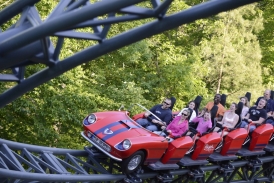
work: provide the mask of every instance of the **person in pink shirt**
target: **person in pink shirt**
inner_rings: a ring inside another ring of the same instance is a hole
[[[190,135],[194,141],[195,143],[197,139],[198,140],[203,133],[207,132],[208,129],[212,128],[211,116],[210,111],[209,111],[205,109],[203,110],[202,110],[201,114],[192,120],[193,123],[198,123],[196,130],[198,133],[198,135],[194,135],[193,132],[188,132],[187,135]],[[191,149],[186,152],[186,154],[190,154],[194,150],[195,144],[194,144]]]
[[[181,137],[183,133],[185,133],[188,129],[188,120],[187,120],[190,114],[190,111],[187,109],[186,109],[182,111],[181,116],[176,116],[170,123],[167,127],[163,126],[162,127],[161,129],[165,131],[157,131],[153,133],[155,133],[164,136],[170,141],[174,140],[173,139]]]
[[[194,123],[198,123],[198,125],[196,129],[200,134],[201,135],[207,131],[208,129],[212,128],[212,126],[211,115],[209,111],[205,110],[203,110],[200,115],[193,119],[192,122]]]

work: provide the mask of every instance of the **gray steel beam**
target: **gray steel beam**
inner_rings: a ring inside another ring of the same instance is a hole
[[[3,9],[0,13],[0,25],[4,23],[9,20],[22,11],[23,11],[24,8],[28,6],[32,6],[36,3],[40,1],[41,0],[17,0],[19,1],[15,1],[14,3],[7,7]]]
[[[86,181],[93,182],[112,181],[116,181],[124,179],[126,177],[125,175],[105,174],[99,175],[95,174],[91,176],[92,175],[70,175],[72,174],[66,175],[50,174],[32,173],[24,172],[20,172],[12,170],[0,169],[0,177],[10,178],[17,179],[33,181],[40,181],[47,182],[51,181],[56,182],[81,182]]]
[[[57,182],[75,182],[76,179],[79,182],[87,181],[90,182],[117,180],[121,180],[126,177],[126,175],[116,174],[111,175],[111,173],[105,170],[101,170],[103,165],[99,164],[105,161],[96,160],[91,153],[83,154],[79,159],[66,152],[71,150],[63,149],[62,153],[58,150],[60,158],[56,155],[54,156],[52,152],[45,152],[41,151],[46,147],[36,146],[35,152],[28,151],[25,147],[33,147],[33,145],[19,143],[3,140],[2,143],[2,148],[0,152],[1,155],[0,160],[0,177],[7,179],[4,180],[23,182],[37,181],[48,182],[52,181]],[[235,171],[238,171],[241,167],[245,168],[242,170],[246,175],[241,177],[234,181],[228,181],[231,182],[239,182],[246,183],[259,181],[270,180],[269,175],[270,177],[273,173],[265,175],[263,170],[259,170],[255,172],[251,172],[250,170],[246,169],[248,161],[238,159],[229,163],[236,168]],[[160,175],[167,173],[171,175],[178,175],[178,180],[191,180],[190,174],[195,172],[195,167],[182,167],[177,170],[170,170],[150,172],[139,174],[136,176],[144,180],[148,180],[153,179]],[[211,164],[198,167],[200,169],[207,172],[212,171],[216,171],[216,176],[210,177],[215,179],[206,180],[206,177],[202,178],[204,182],[215,182],[215,180],[222,178],[223,175],[218,173],[218,169],[222,166],[218,164]],[[264,157],[260,157],[261,161],[268,163],[273,161],[273,156],[266,156]],[[15,148],[12,150],[7,144],[3,144],[3,142],[7,142]],[[13,150],[21,151],[21,155],[17,154]],[[93,169],[89,172],[86,168]],[[6,155],[2,160],[2,155]],[[38,155],[34,155],[38,152],[40,152]],[[218,182],[227,182],[226,180]],[[86,158],[86,162],[82,161]],[[50,148],[53,150],[56,148]],[[14,145],[18,144],[18,146]]]
[[[16,34],[6,39],[2,39],[0,46],[0,55],[4,56],[0,60],[0,69],[11,67],[13,70],[14,77],[7,75],[1,79],[20,81],[18,85],[7,91],[0,96],[0,108],[27,92],[75,67],[107,53],[151,36],[177,27],[181,25],[225,11],[258,1],[259,0],[212,0],[175,14],[163,17],[172,0],[165,0],[162,4],[160,0],[151,0],[154,10],[146,9],[133,6],[129,6],[145,0],[133,0],[129,1],[121,0],[107,0],[96,3],[92,5],[83,6],[80,11],[69,12],[69,11],[88,4],[89,0],[80,0],[76,1],[62,0],[46,21],[42,22],[34,7],[29,7],[40,0],[19,0],[0,12],[0,25],[21,12],[22,13],[21,19],[11,28],[24,26],[26,18],[31,23],[33,27],[22,31],[22,35]],[[9,182],[34,182],[38,181],[47,182],[51,181],[58,182],[96,182],[120,180],[124,179],[126,175],[111,175],[108,171],[104,169],[100,162],[85,151],[66,149],[44,147],[14,142],[0,139],[0,144],[2,144],[0,151],[0,181]],[[67,38],[71,37],[75,38],[99,40],[99,44],[86,49],[60,62],[55,62],[47,68],[24,80],[22,79],[24,74],[24,67],[16,68],[26,60],[23,60],[19,64],[17,60],[13,62],[4,59],[6,54],[15,50],[23,48],[33,42],[41,42],[42,53],[38,53],[40,57],[46,56],[46,59],[41,59],[41,63],[48,64],[52,61],[57,61],[64,41],[63,37]],[[109,28],[111,23],[147,18],[152,17],[158,18],[158,20],[147,24],[116,36],[107,40],[103,40],[107,34]],[[243,183],[267,181],[271,179],[263,175],[263,171],[259,171],[255,176],[254,172],[248,174],[248,169],[244,169],[244,180],[230,181],[231,182]],[[85,27],[92,26],[96,34],[90,36],[80,33],[75,33],[69,29],[74,28]],[[98,21],[93,19],[97,16],[117,11],[131,14],[123,17],[115,17],[115,13],[109,15],[108,19]],[[187,176],[189,169],[183,167],[182,169],[170,171],[171,175]],[[57,45],[54,51],[50,42],[47,42],[47,36],[58,35],[58,40]],[[137,175],[143,179],[155,178],[158,174],[158,171]],[[240,161],[235,161],[231,163],[237,170],[241,167],[245,167],[247,163],[245,159]],[[208,165],[200,168],[205,171],[215,171],[221,166],[217,165]],[[265,163],[273,162],[274,157],[261,157],[260,160]],[[83,167],[91,168],[94,172],[100,172],[100,175],[96,174],[90,175]],[[81,158],[88,158],[87,163],[72,156],[81,156]],[[74,175],[66,169],[72,170],[81,175]],[[21,156],[9,149],[21,151]],[[30,153],[41,153],[39,158]],[[57,155],[65,156],[65,160],[58,158]],[[49,170],[57,174],[46,174]],[[101,25],[105,25],[103,30],[101,29]],[[27,171],[23,168],[28,165]],[[66,12],[62,10],[67,7]],[[85,12],[89,12],[87,17]],[[69,19],[73,21],[65,21]]]
[[[132,0],[128,1],[120,0],[113,0],[111,1],[100,1],[91,5],[81,8],[81,11],[73,11],[68,13],[62,14],[55,18],[47,21],[39,25],[40,26],[33,27],[22,32],[7,39],[0,43],[0,55],[4,55],[10,52],[26,45],[42,38],[50,35],[56,32],[70,27],[76,24],[96,17],[100,15],[109,13],[110,12],[115,12],[119,10],[124,7],[144,1],[145,0]],[[0,61],[1,66],[5,63]]]
[[[53,148],[49,147],[41,146],[34,145],[21,143],[7,140],[3,139],[0,138],[0,144],[5,144],[10,148],[14,150],[18,150],[27,149],[27,150],[32,152],[39,153],[43,151],[49,151],[56,155],[64,155],[67,153],[68,153],[74,156],[87,156],[88,154],[86,151],[82,150],[65,149],[61,148]]]

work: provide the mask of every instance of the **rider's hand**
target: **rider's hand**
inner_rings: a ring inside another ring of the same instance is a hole
[[[145,112],[144,114],[144,118],[147,118],[150,114],[151,113]]]
[[[247,120],[250,124],[252,121],[251,119],[247,119]]]
[[[161,126],[162,131],[163,130],[167,128],[165,126]]]
[[[200,114],[199,113],[199,117],[203,117],[203,116],[205,112],[205,110],[202,110]]]

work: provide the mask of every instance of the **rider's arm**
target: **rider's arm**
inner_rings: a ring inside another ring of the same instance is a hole
[[[210,119],[208,122],[208,129],[211,129],[212,127],[212,123]]]
[[[219,123],[223,125],[225,122],[225,118],[227,114],[228,113],[224,113],[224,115],[221,121],[219,122],[220,121],[216,122]]]
[[[259,124],[263,123],[265,120],[265,118],[260,117],[259,120],[255,121],[252,121],[252,123]]]
[[[151,114],[149,112],[145,112],[144,115],[145,119],[146,118]]]
[[[239,115],[236,115],[236,117],[234,117],[234,119],[233,123],[230,128],[234,128],[238,122],[239,120]]]
[[[166,122],[162,122],[158,120],[154,119],[151,121],[156,124],[159,124],[161,126],[166,126]]]
[[[249,111],[244,118],[242,120],[246,119],[247,121],[249,119],[250,115]]]
[[[196,117],[191,121],[195,123],[200,121],[201,118],[200,117]]]

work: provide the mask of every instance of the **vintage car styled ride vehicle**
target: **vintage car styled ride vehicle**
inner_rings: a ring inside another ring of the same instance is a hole
[[[147,165],[159,161],[164,164],[174,164],[181,160],[189,149],[194,145],[193,139],[189,136],[185,136],[178,138],[171,142],[170,142],[164,137],[147,130],[134,121],[144,116],[141,114],[135,115],[132,119],[127,111],[109,111],[107,112],[99,112],[88,115],[83,121],[83,125],[84,131],[80,134],[94,146],[109,157],[121,163],[121,166],[124,172],[128,174],[137,170],[141,164]],[[210,155],[221,140],[220,136],[216,132],[208,134],[207,138],[200,138],[199,141],[200,145],[193,155],[192,159],[202,159],[206,158]],[[147,109],[143,107],[144,110],[148,111]],[[142,107],[139,103],[138,105]]]
[[[97,149],[119,163],[124,173],[129,174],[134,172],[142,165],[149,165],[159,162],[163,164],[181,164],[181,166],[185,166],[191,164],[191,161],[205,160],[209,158],[216,158],[216,152],[213,156],[213,154],[220,144],[223,144],[218,154],[217,159],[229,158],[230,157],[234,158],[241,150],[243,144],[249,133],[248,130],[241,128],[235,129],[228,134],[223,140],[220,134],[211,131],[198,139],[194,145],[194,140],[189,136],[183,136],[170,142],[164,137],[154,133],[144,128],[137,123],[136,120],[143,117],[143,113],[135,115],[131,118],[128,111],[117,111],[100,112],[89,114],[83,121],[83,125],[84,131],[80,134]],[[252,151],[263,151],[273,133],[273,126],[268,124],[264,124],[260,126],[252,133],[251,140],[247,147],[249,151],[244,150],[243,152],[252,154]],[[139,104],[136,104],[144,110],[148,112],[150,111]]]

